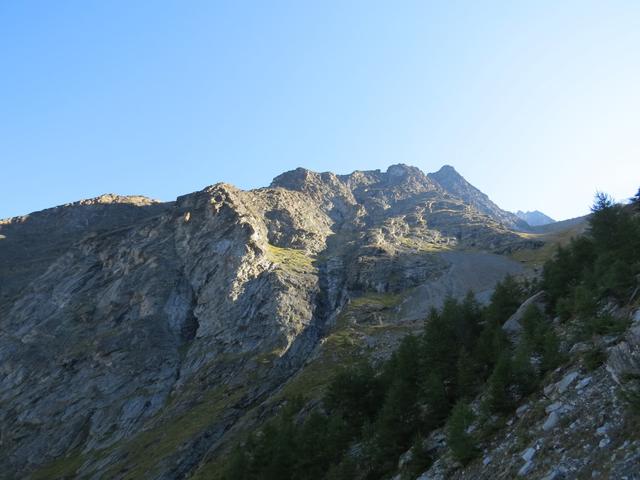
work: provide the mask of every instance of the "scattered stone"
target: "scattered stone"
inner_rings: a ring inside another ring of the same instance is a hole
[[[527,404],[525,404],[521,406],[515,411],[517,417],[520,418],[529,410],[529,405]]]
[[[578,376],[578,372],[572,372],[568,374],[563,378],[563,379],[556,384],[557,388],[557,390],[560,394],[564,393],[567,389],[573,382]]]
[[[606,423],[600,427],[596,429],[596,434],[600,436],[605,435],[608,430],[609,430],[610,426],[608,423]]]
[[[545,408],[545,412],[548,414],[555,411],[559,410],[562,406],[563,408],[563,403],[558,401],[556,401]]]
[[[527,476],[533,469],[533,462],[529,461],[527,461],[521,468],[518,472],[518,476]]]
[[[608,437],[604,437],[599,443],[599,447],[602,448],[603,448],[609,445],[610,444],[610,440]]]
[[[565,478],[565,472],[559,468],[555,468],[552,470],[544,476],[541,480],[560,480]]]
[[[482,462],[484,466],[486,466],[490,464],[492,460],[492,457],[490,456],[485,456]]]
[[[522,459],[523,459],[527,462],[531,461],[535,455],[536,451],[536,449],[532,447],[528,447],[521,455]]]
[[[591,348],[589,344],[585,342],[581,342],[574,344],[570,350],[569,351],[570,354],[577,354],[584,353],[590,350],[590,348]]]
[[[413,458],[413,449],[410,449],[400,456],[398,463],[398,469],[403,469]]]
[[[590,384],[592,379],[592,377],[587,377],[583,379],[575,386],[576,390],[580,390],[584,388]]]
[[[544,431],[548,431],[551,430],[556,427],[559,422],[560,418],[558,414],[555,412],[551,412],[544,423],[542,427]]]

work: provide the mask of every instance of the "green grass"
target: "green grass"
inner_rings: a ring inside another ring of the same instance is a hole
[[[348,310],[370,307],[388,308],[392,308],[398,305],[401,301],[401,297],[399,294],[385,293],[368,293],[368,294],[352,299],[348,306]]]
[[[300,397],[305,403],[321,399],[334,376],[343,368],[357,363],[367,358],[367,351],[364,347],[365,336],[381,335],[393,330],[407,331],[406,327],[390,323],[382,325],[350,324],[349,315],[358,315],[358,309],[371,307],[388,309],[397,306],[402,299],[402,295],[382,293],[370,293],[352,300],[337,320],[335,325],[319,348],[317,355],[299,371],[274,395],[268,401],[269,405],[274,406]],[[194,474],[193,479],[217,479],[227,462],[223,454],[217,457],[206,460]],[[236,432],[235,436],[228,439],[228,448],[241,442],[250,433],[245,429]],[[259,362],[269,362],[270,354],[257,357]]]
[[[416,238],[410,237],[399,237],[397,239],[400,244],[405,247],[416,251],[420,253],[429,253],[445,251],[453,249],[448,245],[432,243]]]
[[[307,273],[315,270],[313,259],[302,250],[298,249],[277,247],[268,243],[267,248],[267,257],[275,264],[286,270],[287,270],[299,273]]]
[[[329,335],[321,348],[320,355],[296,374],[273,399],[278,401],[300,397],[306,400],[320,398],[333,376],[343,367],[358,361],[362,357],[356,352],[359,341],[359,336],[355,329],[351,327],[337,329]]]
[[[542,266],[548,260],[552,258],[555,253],[558,246],[564,246],[568,244],[572,238],[576,237],[583,233],[584,229],[584,224],[577,224],[557,232],[545,233],[541,234],[535,233],[521,233],[517,234],[523,239],[538,240],[545,242],[540,248],[525,248],[518,250],[511,255],[513,259],[532,267]]]
[[[207,393],[201,401],[182,414],[147,431],[142,432],[126,442],[122,450],[126,455],[126,459],[115,466],[107,474],[108,479],[124,473],[121,478],[133,480],[143,478],[148,478],[162,460],[177,452],[182,445],[192,439],[214,423],[221,412],[228,408],[241,397],[243,391],[239,390],[229,393],[221,389],[215,389]]]
[[[50,480],[54,479],[59,480],[70,479],[75,478],[75,473],[81,466],[83,462],[83,457],[80,451],[76,450],[65,456],[61,457],[37,470],[28,477],[31,480]]]

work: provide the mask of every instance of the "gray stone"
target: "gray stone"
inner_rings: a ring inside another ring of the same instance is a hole
[[[564,470],[560,468],[554,468],[541,479],[542,480],[560,480],[566,478],[566,474]]]
[[[571,355],[575,355],[589,351],[592,348],[589,343],[585,342],[580,342],[575,344],[574,344],[569,351],[570,356]]]
[[[398,469],[403,469],[413,458],[413,451],[414,450],[410,449],[400,456],[398,463]]]
[[[521,458],[528,462],[532,460],[536,453],[536,449],[532,447],[528,447],[521,455]]]
[[[545,412],[548,414],[559,410],[563,407],[563,403],[558,401],[555,402],[549,405],[545,408]]]
[[[556,384],[557,388],[557,390],[560,394],[564,393],[567,389],[579,375],[578,372],[571,372],[564,376],[563,379]]]
[[[503,330],[508,334],[514,337],[518,337],[522,329],[521,321],[524,314],[529,307],[533,305],[540,310],[544,312],[546,298],[546,294],[542,291],[537,293],[525,301],[518,309],[503,325]]]
[[[553,429],[554,428],[558,425],[560,419],[559,415],[555,412],[551,412],[548,416],[544,423],[542,427],[544,431],[548,431]]]
[[[592,377],[585,377],[585,378],[578,382],[578,383],[575,388],[577,389],[575,390],[580,390],[586,387],[591,383]]]
[[[527,461],[520,469],[518,472],[518,476],[526,476],[530,474],[534,467],[533,462],[529,461]]]

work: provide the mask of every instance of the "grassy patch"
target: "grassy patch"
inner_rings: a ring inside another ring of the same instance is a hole
[[[126,454],[126,459],[107,473],[107,478],[117,477],[131,480],[148,477],[155,469],[160,461],[177,452],[182,445],[197,436],[214,423],[221,412],[228,408],[241,397],[243,391],[236,391],[230,394],[220,389],[215,389],[210,392],[197,404],[182,414],[147,431],[142,432],[126,443],[122,451]]]
[[[409,237],[398,237],[397,240],[403,247],[414,250],[417,252],[424,253],[439,252],[444,251],[451,250],[451,245],[427,242],[423,240],[417,238]]]
[[[357,309],[370,307],[385,308],[392,308],[398,305],[401,301],[401,297],[399,294],[383,293],[370,293],[351,300],[348,306],[349,309]]]
[[[75,473],[81,466],[83,462],[83,458],[80,451],[77,450],[65,456],[57,459],[37,470],[28,477],[31,480],[47,480],[56,479],[58,480],[71,479],[76,477]]]
[[[584,224],[578,224],[569,226],[562,230],[545,233],[518,233],[518,236],[527,240],[539,240],[545,242],[540,248],[524,248],[516,251],[510,256],[514,259],[532,267],[541,266],[555,254],[556,250],[559,245],[564,246],[568,244],[572,238],[576,237],[583,233],[584,229]]]
[[[277,400],[291,399],[299,396],[305,399],[311,399],[320,398],[331,379],[340,368],[357,362],[362,356],[356,352],[360,340],[357,332],[353,327],[339,328],[330,334],[322,346],[319,356],[301,370],[289,381],[275,398]]]
[[[300,273],[307,273],[315,270],[313,263],[313,259],[302,250],[298,249],[277,247],[269,244],[267,246],[267,257],[275,264],[286,270],[288,270]]]

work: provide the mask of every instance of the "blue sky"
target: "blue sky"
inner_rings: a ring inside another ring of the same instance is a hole
[[[440,1],[174,1],[139,1],[40,1],[0,2],[0,219],[104,193],[143,194],[166,201],[222,180],[247,189],[267,185],[275,175],[298,166],[341,173],[405,162],[429,172],[449,163],[505,209],[539,209],[559,219],[584,214],[597,188],[623,200],[640,187],[640,6],[638,1]]]

